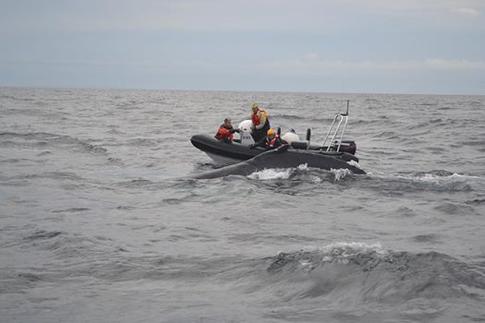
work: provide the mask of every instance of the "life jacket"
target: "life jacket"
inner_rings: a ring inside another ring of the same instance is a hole
[[[256,113],[258,112],[252,114],[252,119],[251,117],[253,125],[256,126],[260,124],[260,118],[258,114]]]
[[[275,135],[274,138],[271,139],[267,138],[266,141],[266,147],[269,148],[275,148],[281,145],[281,141],[279,136],[277,135]]]
[[[255,112],[257,113],[253,113],[251,119],[254,126],[256,127],[260,125],[263,114],[266,118],[267,121],[268,117],[268,113],[265,110],[261,109]]]
[[[225,128],[224,125],[221,125],[218,130],[215,136],[216,139],[221,140],[226,140],[232,141],[233,139],[233,134],[230,130],[230,129]]]

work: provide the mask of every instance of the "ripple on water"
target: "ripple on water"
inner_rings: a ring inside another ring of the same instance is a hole
[[[424,243],[440,243],[440,240],[439,235],[435,234],[419,234],[421,235],[417,235],[412,238],[415,242]]]
[[[435,209],[445,214],[452,215],[464,215],[475,214],[475,210],[472,206],[468,205],[458,204],[449,202],[440,203],[440,204],[436,206],[435,205]]]

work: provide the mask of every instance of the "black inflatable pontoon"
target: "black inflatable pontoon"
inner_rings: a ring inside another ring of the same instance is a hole
[[[250,159],[268,150],[261,147],[250,148],[250,147],[236,142],[230,143],[218,140],[211,136],[205,135],[193,135],[190,140],[194,146],[207,154],[216,161],[225,163],[232,161],[236,162]],[[358,158],[351,153],[355,151],[356,147],[354,141],[346,141],[347,145],[341,145],[342,150],[348,150],[346,151],[339,151],[331,150],[327,151],[325,147],[313,145],[308,146],[307,142],[301,142],[299,141],[290,143],[290,150],[295,152],[302,151],[300,152],[319,154],[336,158],[341,159],[348,162],[352,160],[358,163]]]

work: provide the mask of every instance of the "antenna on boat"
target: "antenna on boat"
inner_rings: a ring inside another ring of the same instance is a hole
[[[348,116],[349,114],[349,104],[350,100],[347,100],[346,113],[343,113],[340,115],[344,116]]]

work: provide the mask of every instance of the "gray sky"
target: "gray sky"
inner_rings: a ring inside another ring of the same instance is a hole
[[[337,1],[315,0],[234,0],[160,0],[82,0],[76,1],[0,0],[0,86],[87,87],[222,90],[268,90],[291,91],[468,94],[485,94],[485,0],[341,0]]]

